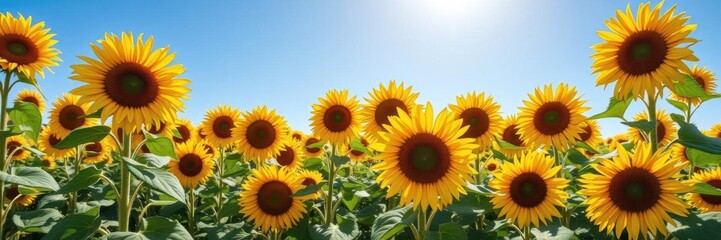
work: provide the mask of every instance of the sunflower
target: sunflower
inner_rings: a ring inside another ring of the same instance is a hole
[[[387,132],[380,132],[381,139],[371,147],[382,152],[376,157],[382,161],[372,166],[372,170],[381,171],[376,180],[382,188],[388,188],[386,197],[389,198],[400,193],[400,204],[405,206],[413,202],[413,209],[420,208],[425,211],[429,207],[437,211],[459,198],[460,193],[465,194],[465,181],[472,181],[471,174],[478,174],[470,164],[475,158],[471,152],[479,147],[472,138],[460,138],[470,127],[462,125],[462,119],[454,119],[449,111],[442,110],[434,120],[432,105],[428,102],[424,110],[414,109],[412,116],[400,111],[398,116],[389,117],[390,124],[386,126]]]
[[[6,143],[7,141],[7,151],[8,155],[12,154],[11,160],[16,161],[24,161],[32,154],[27,150],[21,147],[25,146],[29,146],[26,140],[23,136],[19,135],[15,135],[7,138]]]
[[[207,135],[203,133],[203,127],[202,123],[195,127],[197,135],[196,135],[200,141],[206,139]]]
[[[671,153],[671,157],[675,160],[681,162],[688,162],[690,161],[686,152],[687,148],[683,145],[678,143],[671,145],[670,149]]]
[[[349,98],[347,90],[337,91],[339,90],[331,90],[326,93],[326,99],[319,98],[320,104],[313,104],[312,119],[312,132],[322,140],[327,141],[334,145],[340,145],[346,143],[350,138],[359,136],[359,103],[355,96]]]
[[[709,195],[697,193],[687,193],[684,198],[694,207],[698,209],[702,212],[712,212],[721,211],[721,196]],[[716,188],[721,188],[721,168],[715,168],[715,169],[707,171],[700,172],[693,175],[693,177],[685,182],[688,185],[692,186],[698,183],[706,183]]]
[[[299,221],[306,212],[305,206],[302,201],[304,198],[295,197],[292,195],[302,188],[303,179],[289,169],[271,165],[272,166],[262,166],[256,169],[253,169],[251,174],[242,185],[242,189],[238,202],[241,208],[240,213],[244,215],[249,221],[253,221],[255,227],[260,228],[263,232],[276,231],[281,231],[289,229]]]
[[[669,159],[670,151],[659,151],[652,154],[651,145],[640,141],[632,155],[622,147],[617,146],[618,154],[612,160],[602,159],[591,165],[598,173],[583,174],[579,180],[583,188],[578,192],[588,197],[584,202],[588,207],[585,215],[595,224],[599,226],[601,231],[606,230],[608,234],[615,230],[616,237],[620,237],[622,232],[626,230],[630,239],[638,239],[639,235],[645,236],[648,231],[655,235],[657,230],[667,236],[666,223],[676,225],[667,212],[680,216],[687,216],[687,205],[676,195],[693,190],[690,186],[684,185],[672,177],[688,164]]]
[[[74,153],[74,148],[66,149],[58,149],[53,146],[59,143],[64,139],[57,136],[52,131],[49,126],[45,126],[41,131],[38,141],[38,146],[39,150],[54,158],[63,159],[70,156]]]
[[[590,108],[583,106],[586,100],[580,100],[578,96],[575,88],[562,83],[558,85],[554,93],[553,85],[547,85],[542,88],[536,88],[534,94],[529,94],[530,100],[524,100],[524,107],[518,107],[521,111],[518,118],[518,132],[527,145],[536,147],[541,145],[545,148],[549,148],[552,146],[558,149],[566,149],[570,144],[574,144],[584,130],[579,126],[587,119],[582,114]]]
[[[240,119],[240,112],[236,109],[227,105],[220,105],[209,110],[206,114],[204,120],[201,124],[202,134],[207,135],[203,138],[209,141],[207,142],[214,147],[227,147],[232,144],[235,140],[232,136],[232,132],[235,130],[236,124]]]
[[[370,156],[365,153],[361,151],[355,150],[352,149],[349,143],[348,144],[344,144],[340,146],[339,153],[345,155],[347,155],[353,163],[359,163],[367,160],[372,156]],[[367,148],[370,148],[370,146],[373,142],[368,138],[362,136],[359,139],[362,145]]]
[[[491,96],[486,97],[484,93],[477,94],[475,91],[464,96],[456,96],[457,105],[449,104],[449,108],[453,113],[455,118],[459,119],[463,119],[463,126],[469,126],[469,130],[461,136],[464,138],[474,138],[480,146],[481,151],[492,147],[494,138],[501,134],[503,121],[499,113],[500,105],[493,101]]]
[[[175,122],[175,130],[176,130],[179,137],[177,136],[173,136],[172,139],[176,144],[184,143],[192,139],[195,139],[196,135],[196,131],[194,126],[193,125],[189,120],[185,119],[177,119]]]
[[[592,47],[595,51],[591,58],[595,61],[592,65],[593,73],[599,73],[595,85],[607,85],[615,81],[614,97],[618,99],[626,99],[630,93],[634,99],[643,98],[645,94],[652,98],[664,85],[673,89],[672,81],[683,79],[683,72],[692,72],[683,61],[699,61],[689,46],[699,41],[689,37],[690,33],[696,29],[696,24],[685,24],[689,18],[682,13],[674,15],[675,5],[661,15],[662,2],[651,9],[650,3],[640,4],[635,19],[629,3],[625,13],[619,10],[616,13],[618,19],[612,18],[604,23],[612,31],[599,31],[598,35],[605,41]]]
[[[657,113],[657,137],[659,145],[665,145],[671,142],[676,137],[677,129],[673,121],[667,113],[663,109],[659,109]],[[636,128],[628,127],[628,136],[635,142],[642,141],[646,141],[647,135],[640,130]],[[634,116],[634,121],[648,120],[648,113],[645,111]]]
[[[56,163],[55,159],[46,155],[46,156],[41,157],[40,160],[41,163],[43,168],[49,169],[53,169],[56,167]]]
[[[45,101],[43,97],[41,96],[39,92],[33,90],[23,89],[18,94],[15,100],[15,102],[26,102],[31,103],[38,107],[40,113],[43,113],[45,109]]]
[[[111,158],[111,152],[113,147],[112,138],[107,137],[102,140],[96,142],[90,143],[84,145],[85,154],[85,158],[83,159],[83,163],[90,164],[98,163],[99,162],[104,161],[109,158]]]
[[[715,90],[716,86],[716,79],[713,73],[704,67],[699,67],[696,65],[694,65],[690,73],[686,73],[697,82],[701,86],[705,93],[709,94],[713,94]],[[670,93],[670,98],[678,101],[685,102],[689,102],[694,105],[698,105],[700,101],[698,98],[689,98],[683,97],[678,95],[673,92]]]
[[[212,155],[207,152],[203,145],[190,141],[176,146],[176,152],[178,159],[170,161],[168,164],[168,171],[177,177],[183,187],[193,189],[199,185],[205,183],[212,174],[213,173],[214,163],[212,159]]]
[[[202,146],[206,153],[210,155],[212,159],[216,159],[218,158],[220,154],[217,150],[217,149],[213,147],[206,141],[208,140],[201,140],[197,143]]]
[[[145,126],[148,133],[158,136],[162,136],[170,138],[173,137],[172,131],[173,126],[168,124],[165,123],[167,122],[160,121],[147,126]]]
[[[705,131],[705,135],[716,138],[721,138],[721,123],[719,123],[714,125],[707,131]]]
[[[314,136],[306,135],[301,143],[302,143],[301,147],[303,147],[303,151],[305,156],[309,158],[318,157],[322,156],[325,152],[323,147],[315,148],[308,148],[309,145],[314,144],[321,142],[320,139]]]
[[[568,179],[554,177],[561,170],[561,166],[554,166],[554,158],[535,151],[530,151],[522,154],[520,158],[516,157],[513,162],[507,161],[501,166],[501,170],[494,172],[494,179],[489,183],[490,187],[498,190],[490,201],[496,209],[500,208],[500,215],[512,220],[521,228],[532,225],[539,227],[539,221],[545,224],[554,217],[562,217],[556,206],[565,208],[564,201],[570,195],[563,190],[568,186]]]
[[[188,99],[187,94],[191,91],[187,86],[191,81],[178,77],[186,70],[179,64],[168,66],[175,57],[175,53],[169,53],[169,47],[153,50],[153,36],[143,41],[143,34],[138,35],[137,39],[130,33],[123,33],[119,36],[106,33],[104,40],[99,40],[97,44],[90,45],[99,60],[84,56],[79,57],[85,64],[72,65],[73,74],[70,78],[87,84],[71,90],[73,94],[80,95],[80,103],[92,103],[89,109],[91,113],[102,109],[101,118],[103,122],[112,115],[112,126],[131,130],[144,124],[148,126],[162,122],[173,122],[177,112],[185,108],[181,100]]]
[[[53,107],[50,112],[50,119],[48,124],[53,133],[55,133],[59,138],[64,138],[73,130],[77,128],[95,125],[97,121],[92,118],[82,118],[83,115],[93,113],[88,111],[88,104],[79,104],[79,97],[75,95],[64,93],[62,98],[58,98],[53,104]]]
[[[324,180],[320,172],[305,169],[301,169],[297,174],[303,180],[301,184],[305,187],[309,186],[310,185],[315,185],[320,183]],[[316,193],[309,195],[309,199],[317,199],[321,197],[323,189],[319,189]]]
[[[507,142],[518,147],[526,147],[526,145],[518,132],[518,120],[517,115],[513,114],[507,116],[503,123],[502,128],[502,132],[499,140]],[[512,157],[519,154],[524,150],[520,149],[514,149],[502,148],[500,145],[496,144],[495,148],[501,151],[505,155]]]
[[[630,141],[629,137],[625,134],[618,134],[611,138],[611,141],[607,141],[607,143],[609,151],[612,151],[616,149],[616,145],[617,146],[630,142]]]
[[[0,68],[5,71],[17,71],[30,78],[35,78],[36,73],[44,78],[44,69],[51,71],[50,66],[58,66],[60,52],[52,46],[59,42],[53,38],[55,34],[50,33],[50,29],[45,27],[45,22],[40,22],[33,25],[31,17],[26,18],[20,14],[17,19],[9,12],[5,14],[0,13]]]
[[[301,142],[305,136],[305,135],[302,131],[294,130],[289,132],[291,132],[291,134],[290,135],[292,140],[295,141]]]
[[[296,141],[286,141],[281,144],[281,149],[275,158],[278,164],[284,167],[291,169],[295,169],[303,167],[304,155],[302,148],[301,150],[300,142]]]
[[[277,156],[282,148],[282,143],[288,136],[288,127],[285,119],[281,116],[276,114],[275,110],[270,110],[265,106],[260,107],[256,107],[250,112],[243,113],[243,117],[235,124],[236,128],[233,132],[233,138],[237,140],[239,149],[244,156],[246,160],[255,160],[261,162],[273,157]]]
[[[494,158],[489,158],[489,159],[485,161],[484,166],[485,170],[491,173],[498,171],[499,171],[501,164],[499,161]]]
[[[585,143],[590,146],[595,148],[599,146],[603,141],[600,131],[600,125],[594,120],[585,120],[581,125],[582,132],[578,135],[580,136],[577,140]]]
[[[32,204],[36,198],[36,195],[22,195],[19,190],[17,185],[13,185],[11,186],[5,190],[5,202],[8,203],[17,197],[18,197],[13,204],[15,206],[21,206],[26,207]]]
[[[395,80],[391,80],[387,87],[381,83],[378,88],[369,93],[369,98],[364,98],[366,101],[360,113],[360,117],[366,134],[375,138],[379,138],[379,132],[385,131],[383,125],[389,125],[388,117],[397,116],[399,109],[408,113],[413,110],[417,97],[418,99],[419,92],[412,92],[412,86],[405,87],[403,83],[397,84]]]

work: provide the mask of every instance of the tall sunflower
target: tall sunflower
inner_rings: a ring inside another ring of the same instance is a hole
[[[25,146],[29,146],[27,140],[21,135],[16,135],[7,138],[6,143],[7,141],[7,153],[8,155],[12,154],[10,158],[14,161],[24,161],[32,154],[27,150],[21,147]]]
[[[674,89],[672,81],[684,79],[682,72],[692,72],[683,61],[699,61],[689,47],[699,41],[689,37],[690,33],[696,29],[697,25],[693,24],[686,24],[689,18],[682,13],[674,15],[676,4],[661,15],[663,1],[651,9],[650,3],[640,3],[636,17],[632,12],[630,4],[626,8],[625,13],[619,9],[616,13],[617,19],[612,18],[604,22],[611,31],[599,31],[598,35],[605,41],[592,47],[595,52],[591,58],[595,61],[592,65],[593,73],[598,73],[596,85],[606,85],[615,82],[614,96],[618,99],[625,99],[630,93],[634,99],[653,96],[665,86]]]
[[[211,155],[207,152],[203,145],[190,141],[176,146],[176,152],[178,159],[170,161],[168,164],[168,171],[177,177],[183,187],[193,189],[199,185],[205,183],[212,174],[214,166],[214,162]]]
[[[659,109],[656,114],[658,123],[657,124],[657,136],[659,145],[665,145],[669,143],[676,138],[677,128],[675,124],[668,114],[662,109]],[[633,142],[643,141],[647,141],[647,135],[640,130],[636,128],[628,127],[628,135]],[[639,113],[634,116],[634,121],[648,120],[648,114],[646,111]]]
[[[250,112],[243,113],[243,116],[240,121],[236,122],[236,127],[233,133],[233,138],[238,141],[239,150],[244,156],[245,160],[253,160],[261,162],[278,155],[282,147],[282,142],[286,141],[288,137],[288,127],[284,118],[276,113],[275,110],[269,110],[266,105],[261,107],[256,107]]]
[[[81,118],[82,115],[93,113],[88,111],[88,104],[83,104],[79,103],[79,97],[75,95],[64,93],[62,98],[58,98],[53,104],[53,107],[50,112],[50,119],[48,124],[53,132],[59,137],[64,138],[73,130],[80,127],[91,126],[97,123],[96,119],[90,118]]]
[[[379,138],[379,132],[385,131],[383,125],[390,124],[388,120],[389,117],[398,115],[398,109],[410,113],[416,104],[415,102],[418,97],[419,93],[412,91],[412,86],[405,87],[403,83],[397,84],[395,80],[391,80],[387,87],[381,83],[378,88],[374,88],[369,94],[369,98],[364,98],[366,102],[363,107],[360,113],[360,118],[364,128],[365,133],[374,138]]]
[[[172,139],[176,144],[184,143],[188,141],[196,138],[197,133],[194,126],[193,125],[190,121],[191,120],[183,119],[177,119],[175,122],[175,129],[177,132],[179,136],[173,136]]]
[[[499,171],[493,172],[494,178],[488,185],[497,190],[491,201],[496,209],[500,208],[500,215],[514,221],[521,229],[532,224],[536,227],[540,226],[539,221],[545,225],[554,217],[562,217],[557,207],[565,208],[564,200],[570,196],[564,190],[568,185],[568,180],[554,176],[561,170],[561,166],[554,166],[554,158],[535,151],[529,151],[516,158],[511,162],[506,160]]]
[[[658,231],[668,236],[666,223],[676,225],[669,212],[679,216],[687,216],[687,206],[677,195],[692,190],[690,186],[684,185],[672,177],[688,164],[669,159],[669,151],[652,152],[651,145],[644,142],[638,142],[634,153],[630,153],[622,147],[617,146],[618,155],[610,159],[602,159],[591,165],[598,173],[583,174],[579,180],[583,188],[578,192],[588,197],[584,202],[588,207],[585,215],[595,224],[599,226],[601,231],[606,230],[609,234],[615,230],[615,235],[619,238],[625,229],[630,239],[638,239],[639,235],[645,236],[647,232],[654,234]]]
[[[37,106],[41,114],[42,113],[43,113],[45,109],[45,101],[39,92],[38,92],[34,90],[22,89],[18,94],[15,100],[15,102],[26,102],[31,103]]]
[[[331,90],[326,93],[326,98],[318,98],[320,104],[313,104],[313,108],[311,122],[312,130],[314,135],[318,136],[322,140],[327,141],[334,145],[340,145],[346,143],[350,138],[358,136],[360,120],[359,111],[359,103],[355,96],[349,98],[348,94],[348,90]]]
[[[107,137],[102,140],[95,142],[89,143],[84,145],[85,155],[82,161],[87,164],[92,164],[100,162],[105,161],[109,158],[111,158],[111,152],[113,147],[112,138]]]
[[[49,126],[45,126],[41,131],[38,141],[38,149],[41,151],[54,158],[63,159],[70,156],[74,153],[74,148],[66,149],[58,149],[53,146],[59,143],[64,139],[57,136],[52,131]]]
[[[707,131],[705,131],[705,135],[716,138],[721,138],[721,123],[718,123],[714,125]]]
[[[325,152],[325,151],[323,147],[314,148],[316,147],[310,148],[307,146],[321,142],[320,139],[314,136],[306,135],[302,141],[301,143],[301,147],[303,148],[304,155],[309,158],[317,157],[322,156]]]
[[[576,140],[583,142],[592,147],[598,147],[603,141],[600,130],[600,125],[594,120],[585,120],[581,125],[582,132],[579,134],[579,138]]]
[[[462,125],[462,119],[454,119],[449,111],[442,110],[434,120],[434,112],[431,104],[427,103],[424,110],[416,109],[411,116],[404,112],[399,112],[399,116],[394,116],[389,119],[390,124],[386,128],[387,132],[380,132],[381,139],[371,148],[381,151],[377,158],[381,161],[372,166],[372,170],[381,171],[376,180],[382,188],[388,188],[386,197],[390,197],[400,193],[400,204],[405,206],[413,202],[413,209],[420,208],[424,210],[430,207],[435,210],[439,210],[459,198],[460,194],[466,194],[464,187],[466,181],[472,181],[471,174],[478,174],[470,164],[473,160],[473,150],[479,148],[473,139],[460,137],[470,128]]]
[[[716,84],[716,80],[717,80],[712,72],[708,70],[704,67],[698,67],[698,65],[694,65],[690,72],[686,73],[693,79],[701,86],[705,93],[709,94],[713,94],[715,92]],[[688,98],[680,96],[676,94],[672,91],[670,94],[670,98],[679,101],[685,102],[689,102],[694,105],[698,105],[700,101],[699,98]]]
[[[499,140],[507,142],[515,146],[525,148],[527,144],[523,140],[518,132],[518,119],[515,113],[507,116],[503,123],[502,128],[502,132]],[[514,149],[502,148],[500,145],[496,144],[495,149],[499,150],[504,154],[510,157],[520,154],[524,150],[520,149]]]
[[[276,162],[280,165],[287,168],[292,169],[297,169],[303,167],[304,158],[304,154],[298,141],[287,140],[281,144],[281,149],[275,158]]]
[[[521,111],[518,118],[518,132],[527,145],[536,147],[541,145],[545,148],[549,148],[552,146],[558,149],[565,149],[570,145],[575,143],[580,134],[584,132],[579,125],[587,119],[582,114],[590,108],[583,106],[586,101],[579,98],[575,87],[569,87],[569,85],[561,83],[557,87],[554,92],[553,86],[549,84],[542,88],[536,88],[534,94],[529,94],[530,100],[523,100],[525,107],[518,107]]]
[[[480,150],[486,150],[491,147],[496,136],[501,135],[503,119],[499,113],[500,105],[494,101],[490,95],[486,97],[485,93],[479,93],[473,92],[463,96],[456,96],[457,105],[450,104],[449,107],[453,113],[455,118],[459,119],[463,119],[463,126],[469,126],[468,131],[461,136],[464,138],[474,138],[480,146]]]
[[[721,196],[709,195],[697,193],[687,193],[684,198],[694,207],[698,209],[702,212],[710,212],[721,211]],[[701,172],[694,174],[692,178],[686,181],[685,183],[692,186],[698,183],[706,183],[716,188],[721,188],[721,168],[714,168],[716,169]]]
[[[232,136],[232,132],[236,129],[236,124],[240,119],[240,113],[237,109],[227,105],[220,105],[209,110],[206,114],[204,119],[199,128],[202,129],[202,135],[205,135],[205,138],[212,146],[217,148],[222,147],[227,147],[235,141]]]
[[[36,197],[36,195],[25,195],[21,194],[19,190],[17,185],[13,185],[11,186],[5,190],[5,202],[8,203],[17,197],[17,198],[13,204],[15,206],[22,206],[26,207],[30,205],[35,201]]]
[[[55,34],[50,33],[50,29],[45,27],[45,22],[40,22],[33,25],[31,17],[26,18],[20,14],[17,18],[8,12],[5,14],[0,13],[0,69],[7,71],[17,71],[30,78],[35,78],[36,73],[44,78],[44,70],[52,71],[50,66],[58,66],[60,51],[52,47],[59,41],[54,39]]]
[[[40,158],[40,161],[44,169],[53,169],[56,167],[56,163],[55,159],[47,155]]]
[[[71,66],[74,75],[69,78],[86,83],[70,92],[80,96],[80,103],[92,103],[88,111],[92,113],[102,109],[101,118],[103,122],[112,116],[112,126],[133,131],[144,124],[148,126],[162,122],[173,122],[178,111],[184,109],[183,99],[188,99],[187,94],[191,91],[187,86],[191,81],[178,77],[186,70],[179,64],[169,65],[175,57],[175,53],[169,53],[169,47],[162,48],[153,50],[153,36],[144,41],[142,33],[135,38],[132,33],[123,33],[119,36],[106,33],[104,40],[99,40],[97,44],[90,45],[99,60],[84,56],[78,57],[86,63]]]
[[[301,184],[305,187],[318,184],[322,182],[323,178],[320,172],[304,169],[302,169],[297,172],[298,176],[302,179],[302,183]],[[321,197],[322,195],[323,190],[319,189],[316,193],[309,195],[309,199],[317,199]]]
[[[353,163],[359,163],[368,160],[371,156],[361,151],[351,149],[350,143],[347,144],[344,144],[340,146],[340,148],[339,153],[342,154],[347,155]],[[361,136],[359,139],[361,144],[366,148],[370,148],[370,145],[374,142],[365,136]]]
[[[251,174],[242,185],[242,190],[238,202],[241,208],[240,213],[249,221],[253,221],[256,228],[260,228],[263,232],[276,231],[281,231],[289,229],[299,221],[307,211],[302,201],[303,199],[292,195],[302,188],[303,179],[299,178],[298,175],[289,169],[271,165],[272,166],[262,166],[252,170]]]

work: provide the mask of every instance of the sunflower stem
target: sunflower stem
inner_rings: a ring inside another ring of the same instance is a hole
[[[217,178],[218,183],[219,191],[218,189],[217,195],[216,218],[216,224],[219,225],[221,221],[221,212],[223,204],[223,192],[224,184],[222,180],[222,177],[224,173],[225,150],[221,147],[220,149],[219,147],[220,157],[217,164],[218,168],[218,180]]]
[[[129,223],[131,207],[132,207],[130,196],[131,192],[131,175],[128,167],[129,167],[123,158],[120,162],[120,171],[121,175],[120,186],[120,196],[118,196],[119,218],[119,231],[123,231],[125,232],[129,231]],[[132,153],[131,144],[131,136],[127,131],[123,131],[123,140],[122,156],[130,158]]]
[[[526,240],[531,240],[533,237],[533,235],[531,231],[531,226],[529,225],[524,228],[524,235],[523,239]]]
[[[327,159],[329,168],[329,172],[328,193],[326,197],[325,208],[326,212],[325,219],[325,225],[328,226],[334,222],[333,201],[333,196],[334,184],[336,172],[335,165],[332,156],[335,156],[336,152],[335,153],[336,148],[332,146],[332,154],[328,155]]]
[[[481,184],[482,178],[481,180],[481,175],[483,171],[484,166],[482,166],[481,161],[481,157],[479,153],[476,158],[475,164],[477,172],[477,173],[475,176],[476,185],[477,184]]]
[[[0,107],[0,131],[6,131],[7,127],[7,111],[8,97],[10,90],[10,80],[12,75],[12,71],[5,71],[6,75],[5,77],[3,86],[0,97],[1,98]],[[7,160],[6,156],[7,152],[7,138],[3,133],[0,137],[0,169],[6,169]],[[0,212],[5,211],[5,207],[4,200],[5,192],[4,181],[0,181]],[[0,219],[0,238],[3,238],[5,235],[4,229],[5,217],[7,216],[3,216]]]
[[[656,113],[656,104],[657,98],[654,94],[654,96],[650,97],[648,101],[648,103],[649,121],[654,123],[657,126],[658,126],[657,118]],[[658,144],[657,129],[658,127],[653,127],[650,132],[649,136],[649,140],[651,144],[653,154],[654,153],[658,150]]]
[[[425,211],[423,207],[419,207],[418,211],[417,222],[418,233],[419,237],[418,240],[423,240],[425,236],[425,232],[427,231],[427,220],[426,216]]]
[[[74,179],[77,175],[80,170],[81,156],[82,152],[81,151],[81,146],[79,145],[80,146],[76,146],[75,150],[76,150],[74,162],[74,171],[72,174],[71,178],[67,180],[69,180]],[[74,191],[70,193],[70,195],[68,209],[68,213],[71,214],[75,213],[76,204],[78,196],[76,191]]]
[[[188,209],[188,225],[191,236],[195,235],[196,226],[195,217],[195,211],[196,197],[194,188],[189,190]]]

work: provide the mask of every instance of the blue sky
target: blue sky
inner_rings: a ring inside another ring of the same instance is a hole
[[[588,116],[603,111],[613,90],[595,86],[595,76],[591,74],[591,45],[601,41],[595,32],[606,29],[603,21],[615,15],[615,10],[627,6],[623,1],[478,1],[453,0],[434,1],[327,1],[14,1],[3,1],[3,11],[33,16],[35,20],[45,21],[60,42],[55,46],[63,52],[61,66],[40,82],[47,97],[52,101],[62,93],[79,86],[80,82],[69,80],[70,65],[79,63],[78,55],[93,55],[88,44],[102,38],[104,33],[130,31],[154,36],[156,46],[170,45],[177,54],[175,62],[188,68],[184,77],[192,80],[190,98],[180,116],[199,123],[207,109],[219,104],[229,104],[245,111],[263,103],[283,114],[292,127],[307,131],[312,104],[329,89],[348,89],[362,100],[372,88],[393,79],[410,84],[420,93],[419,102],[431,101],[437,109],[455,101],[455,96],[476,90],[490,94],[500,103],[504,114],[518,113],[517,108],[535,87],[546,84],[564,82],[575,85],[591,107]],[[691,36],[702,40],[693,48],[702,65],[721,73],[721,18],[719,1],[685,1],[679,3],[678,10],[686,11],[698,28]],[[716,113],[721,106],[721,99],[705,104],[692,119],[703,129],[721,121]],[[615,119],[601,120],[604,137],[626,130]],[[629,118],[642,109],[642,103],[636,101],[626,114]],[[640,1],[631,1],[634,10]],[[666,1],[666,8],[677,2]]]

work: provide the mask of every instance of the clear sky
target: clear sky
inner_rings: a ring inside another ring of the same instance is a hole
[[[312,104],[330,88],[348,89],[362,100],[372,88],[393,79],[410,84],[420,93],[419,102],[431,101],[437,109],[455,101],[455,96],[476,90],[489,93],[500,103],[504,114],[518,113],[517,108],[534,88],[543,84],[566,82],[576,86],[591,107],[588,116],[604,110],[613,88],[595,87],[595,76],[591,74],[591,46],[602,41],[594,32],[607,29],[602,22],[615,15],[615,10],[627,6],[624,1],[470,1],[460,0],[424,1],[179,1],[3,1],[0,10],[32,16],[34,20],[45,21],[60,42],[55,46],[63,52],[61,66],[40,82],[47,97],[52,101],[62,93],[79,86],[80,82],[69,80],[70,65],[79,63],[78,55],[93,55],[88,44],[103,37],[104,33],[130,31],[154,36],[156,46],[170,45],[177,54],[175,62],[188,68],[184,77],[192,80],[190,98],[180,116],[199,123],[207,109],[219,104],[229,104],[245,111],[263,103],[283,114],[292,127],[307,131]],[[679,1],[678,10],[686,12],[699,27],[691,36],[701,40],[693,49],[701,60],[699,64],[721,74],[721,1]],[[703,130],[720,121],[719,114],[721,99],[705,104],[693,119]],[[625,131],[625,127],[614,120],[601,120],[603,136]],[[643,104],[636,101],[626,114],[629,118],[641,109]],[[665,9],[677,2],[667,0]],[[634,12],[640,2],[632,1]]]

